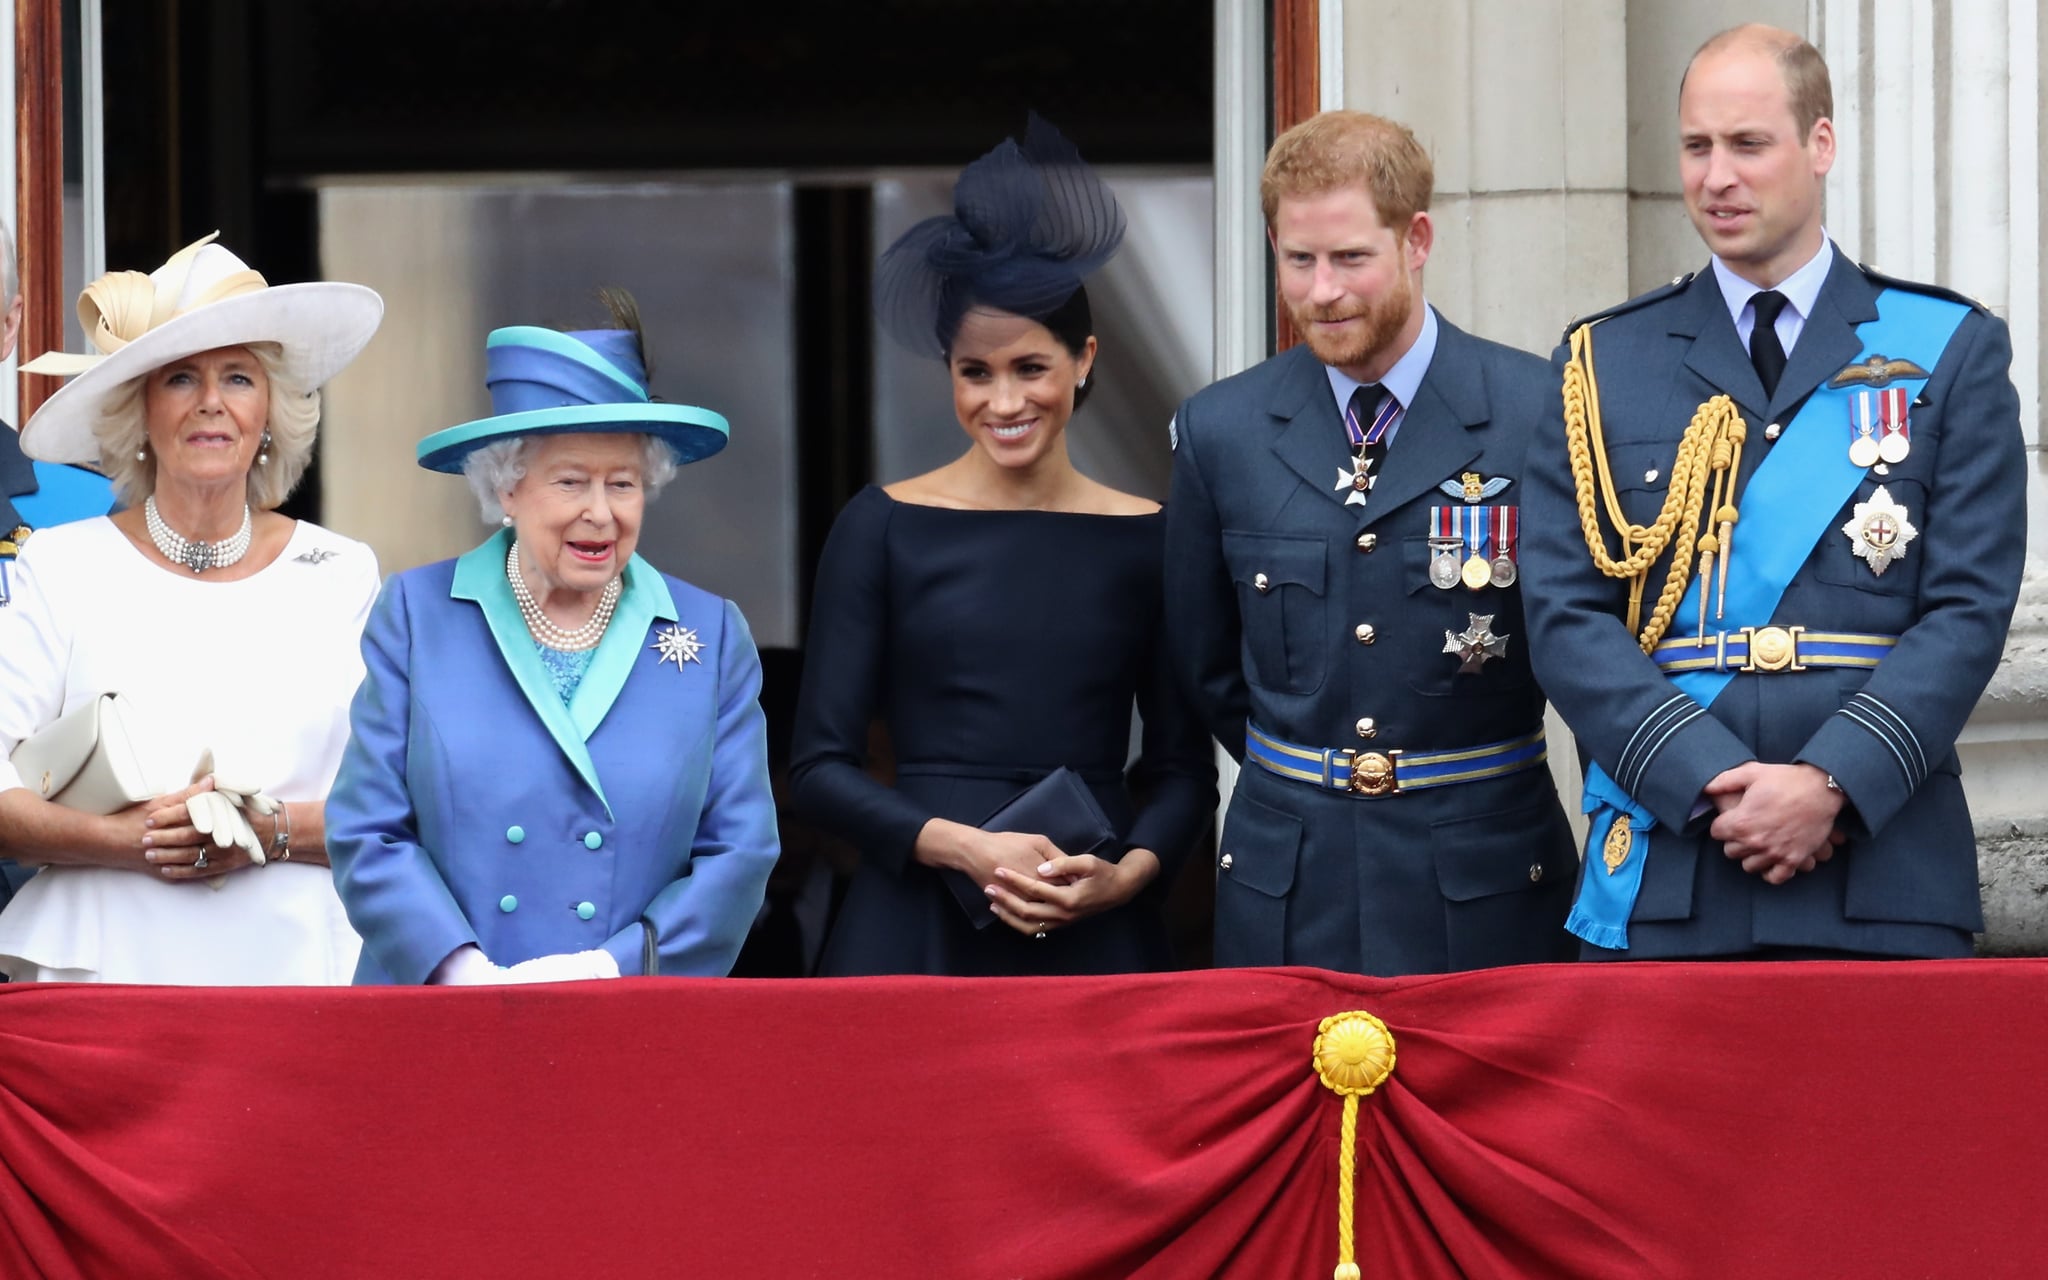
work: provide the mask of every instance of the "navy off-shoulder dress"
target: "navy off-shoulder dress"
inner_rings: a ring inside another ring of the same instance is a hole
[[[1171,964],[1162,910],[1166,890],[1211,816],[1216,798],[1209,736],[1178,694],[1161,653],[1163,514],[1128,517],[1055,512],[962,510],[902,503],[871,486],[852,498],[835,524],[820,562],[793,746],[792,778],[797,806],[809,819],[856,844],[862,857],[820,964],[824,973],[981,975],[1106,973],[1158,970]],[[1161,876],[1132,902],[1034,940],[997,921],[978,930],[939,872],[913,859],[917,833],[934,816],[978,826],[1016,793],[1063,764],[1083,776],[1121,839],[1106,856],[1143,846],[1160,857]],[[870,722],[885,720],[895,755],[893,788],[865,770]],[[1143,722],[1140,753],[1129,768],[1134,703]]]

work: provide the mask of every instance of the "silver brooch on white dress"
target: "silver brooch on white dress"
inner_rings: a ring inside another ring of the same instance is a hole
[[[659,653],[657,665],[673,661],[681,672],[687,662],[701,664],[700,654],[703,644],[695,630],[672,624],[657,630],[655,643],[649,647]]]

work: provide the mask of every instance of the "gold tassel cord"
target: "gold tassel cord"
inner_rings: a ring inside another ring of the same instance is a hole
[[[1664,501],[1654,522],[1646,526],[1631,524],[1622,508],[1608,458],[1594,369],[1591,325],[1581,325],[1571,333],[1562,389],[1567,448],[1582,531],[1596,567],[1606,576],[1631,582],[1627,624],[1645,653],[1652,652],[1665,634],[1688,585],[1696,544],[1699,551],[1703,620],[1714,557],[1719,556],[1723,590],[1732,529],[1738,515],[1733,492],[1747,427],[1729,396],[1718,394],[1699,406],[1680,439]],[[1669,550],[1670,566],[1647,625],[1642,620],[1642,602],[1652,567]],[[1620,541],[1620,557],[1610,554],[1600,524],[1596,495]],[[1716,526],[1701,536],[1702,518],[1711,510]],[[1714,483],[1711,505],[1708,493],[1709,480]]]
[[[1361,1280],[1361,1271],[1356,1260],[1354,1229],[1356,1153],[1356,1129],[1359,1099],[1375,1091],[1391,1073],[1395,1064],[1395,1043],[1390,1031],[1380,1019],[1362,1011],[1351,1011],[1324,1018],[1319,1025],[1311,1063],[1322,1084],[1343,1098],[1339,1162],[1338,1215],[1339,1259],[1332,1280]]]

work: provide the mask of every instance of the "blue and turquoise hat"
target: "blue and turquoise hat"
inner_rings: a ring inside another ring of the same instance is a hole
[[[496,329],[487,337],[487,382],[495,412],[492,416],[434,432],[416,446],[419,465],[438,472],[461,473],[465,458],[477,448],[510,437],[572,433],[642,433],[656,435],[672,447],[680,464],[692,462],[716,453],[728,443],[730,427],[723,415],[700,407],[652,401],[636,334],[627,328],[566,332],[529,325]]]

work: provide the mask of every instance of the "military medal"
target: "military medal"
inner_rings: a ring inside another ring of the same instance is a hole
[[[1910,432],[1908,392],[1903,388],[1890,388],[1877,393],[1881,431],[1878,450],[1881,460],[1889,465],[1896,465],[1904,461],[1910,454]]]
[[[1866,560],[1874,575],[1881,576],[1895,560],[1902,558],[1908,545],[1917,537],[1917,530],[1910,521],[1906,509],[1892,500],[1886,488],[1880,484],[1868,501],[1856,503],[1851,517],[1839,530],[1851,541],[1853,554]]]
[[[1491,507],[1470,507],[1462,510],[1464,530],[1464,544],[1468,551],[1461,573],[1462,582],[1469,590],[1478,591],[1491,584],[1493,576],[1492,564],[1486,553],[1489,541]]]
[[[1853,466],[1868,469],[1880,461],[1881,455],[1877,437],[1879,433],[1879,419],[1876,401],[1878,393],[1870,391],[1858,391],[1849,398],[1851,437],[1848,455]]]
[[[1447,629],[1443,653],[1458,656],[1461,660],[1459,674],[1479,674],[1486,660],[1506,658],[1508,637],[1494,634],[1491,627],[1495,615],[1482,615],[1468,612],[1468,627],[1463,633],[1455,633]]]
[[[1445,590],[1453,589],[1460,581],[1460,552],[1464,544],[1459,524],[1453,520],[1459,509],[1441,506],[1431,507],[1431,523],[1429,580],[1433,586]]]
[[[1491,564],[1491,583],[1494,587],[1505,589],[1513,586],[1517,579],[1516,551],[1518,534],[1518,506],[1504,505],[1495,508],[1495,556]]]

